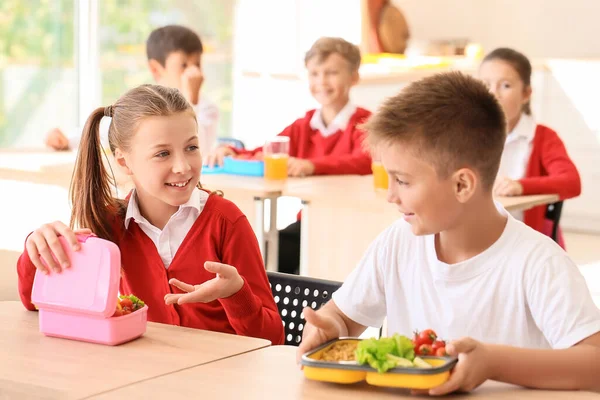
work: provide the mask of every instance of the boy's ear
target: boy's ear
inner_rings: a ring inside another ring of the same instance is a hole
[[[524,89],[524,104],[530,102],[531,98],[532,90],[531,84]]]
[[[461,168],[453,174],[452,179],[454,187],[455,195],[458,201],[463,204],[470,200],[473,195],[474,194],[478,184],[478,177],[472,169],[468,168]]]
[[[114,157],[117,164],[122,171],[127,175],[133,175],[133,173],[129,167],[128,167],[126,159],[124,153],[118,148],[116,149],[115,150]]]
[[[160,63],[160,62],[154,59],[150,59],[149,61],[148,59],[148,67],[155,81],[159,81],[162,76],[162,72],[164,68]]]
[[[358,70],[354,71],[353,70],[352,77],[352,86],[357,85],[360,79],[360,76]]]

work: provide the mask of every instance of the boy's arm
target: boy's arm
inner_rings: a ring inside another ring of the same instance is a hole
[[[213,103],[205,99],[201,99],[194,107],[199,127],[199,132],[201,136],[202,151],[206,154],[209,154],[213,149],[217,141],[217,137],[219,113],[218,107]]]
[[[353,149],[351,153],[342,155],[330,155],[309,159],[314,164],[315,168],[314,175],[350,174],[367,175],[371,173],[371,165],[372,161],[371,156],[363,144],[365,133],[355,128],[352,134]]]
[[[390,271],[384,267],[392,268],[396,266],[389,266],[388,252],[394,243],[402,241],[402,229],[396,223],[379,235],[375,241],[371,244],[357,267],[346,279],[340,288],[332,295],[332,299],[316,313],[308,308],[304,308],[304,315],[307,322],[303,334],[303,338],[297,353],[298,362],[302,354],[332,339],[342,336],[358,336],[364,332],[367,326],[381,326],[387,312],[385,291],[383,281]]]
[[[314,175],[345,175],[350,174],[363,175],[367,175],[371,173],[371,163],[372,161],[370,155],[360,150],[354,150],[351,154],[339,155],[331,155],[310,159],[310,161],[315,165]]]
[[[491,365],[491,379],[508,383],[539,389],[574,390],[600,390],[600,333],[596,333],[570,348],[557,350],[544,350],[513,348],[504,346],[489,345]]]
[[[600,333],[596,333],[572,347],[567,349],[554,350],[550,349],[529,349],[481,343],[471,338],[464,338],[450,343],[445,347],[449,355],[458,357],[459,362],[454,369],[449,380],[443,384],[428,391],[432,395],[442,395],[458,391],[471,391],[489,379],[511,384],[538,389],[565,390],[600,390]]]

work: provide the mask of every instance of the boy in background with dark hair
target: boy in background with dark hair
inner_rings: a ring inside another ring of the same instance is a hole
[[[177,25],[170,25],[153,30],[146,41],[146,49],[148,61],[148,67],[156,83],[165,86],[179,89],[195,110],[198,123],[201,149],[203,154],[207,154],[214,148],[216,141],[218,118],[218,108],[201,94],[201,88],[204,81],[201,62],[203,51],[203,46],[199,37],[194,31],[186,27]],[[68,137],[58,128],[53,128],[46,137],[46,145],[55,150],[67,150],[77,148],[80,138],[80,131]],[[101,125],[101,137],[103,144],[107,147],[108,120],[104,119]]]

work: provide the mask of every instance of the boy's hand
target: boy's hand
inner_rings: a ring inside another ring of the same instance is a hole
[[[199,285],[191,285],[180,281],[176,279],[170,279],[168,283],[187,293],[179,294],[170,293],[165,295],[164,299],[166,304],[180,304],[200,302],[205,303],[211,302],[218,299],[230,297],[239,291],[244,286],[244,280],[239,274],[236,268],[232,266],[215,262],[208,261],[204,263],[204,267],[207,271],[217,274],[215,278]]]
[[[288,175],[294,177],[303,177],[313,175],[315,170],[315,166],[312,162],[308,160],[291,157],[288,161]]]
[[[199,96],[200,90],[204,80],[203,74],[199,67],[195,65],[189,65],[184,71],[181,77],[181,84],[182,92],[188,101],[193,105],[198,104],[199,100]]]
[[[303,310],[304,317],[306,322],[303,332],[302,340],[297,351],[297,361],[299,364],[303,354],[330,340],[347,335],[340,331],[340,326],[332,317],[316,312],[309,307],[305,307]]]
[[[490,366],[490,357],[486,345],[470,338],[464,338],[452,342],[446,346],[446,351],[449,355],[458,357],[458,362],[454,368],[448,381],[441,385],[428,391],[430,395],[442,395],[458,391],[470,392],[479,386],[491,377]]]
[[[518,196],[523,194],[523,188],[520,182],[509,178],[503,177],[496,182],[494,186],[494,194],[497,196]]]
[[[207,160],[203,163],[212,169],[214,166],[219,166],[223,165],[224,159],[225,157],[235,155],[235,152],[229,147],[225,146],[221,146],[212,152],[206,159]]]
[[[69,150],[69,143],[68,139],[59,128],[54,128],[49,131],[46,137],[45,141],[45,145],[55,150]]]
[[[46,224],[35,230],[27,239],[25,247],[31,261],[37,269],[46,274],[53,271],[59,273],[70,266],[69,260],[58,238],[63,235],[72,247],[73,251],[78,251],[81,247],[77,239],[76,234],[92,234],[91,230],[85,229],[74,231],[60,221],[57,221],[52,223]]]

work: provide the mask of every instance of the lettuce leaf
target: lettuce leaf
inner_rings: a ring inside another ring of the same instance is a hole
[[[368,364],[373,368],[378,370],[378,372],[383,373],[397,366],[399,361],[396,357],[406,359],[412,362],[415,357],[413,343],[408,337],[396,334],[391,337],[387,337],[378,339],[374,338],[363,340],[357,345],[356,356],[356,360],[361,364]],[[388,357],[389,354],[394,357]]]

